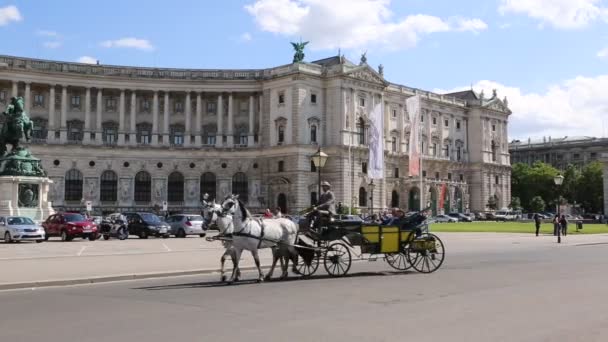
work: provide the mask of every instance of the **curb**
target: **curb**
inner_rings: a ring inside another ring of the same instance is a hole
[[[199,269],[201,270],[178,271],[150,273],[106,276],[98,277],[91,277],[74,279],[56,280],[47,280],[27,282],[17,283],[0,284],[0,291],[9,290],[33,288],[78,285],[102,283],[119,281],[147,279],[169,277],[195,275],[210,274],[220,272],[220,269]],[[242,271],[257,270],[257,267],[252,266],[239,267]],[[262,267],[262,269],[268,268],[270,267]]]

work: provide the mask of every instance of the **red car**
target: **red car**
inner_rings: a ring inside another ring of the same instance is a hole
[[[70,241],[76,237],[87,238],[92,241],[96,240],[98,236],[98,229],[96,225],[81,214],[75,213],[62,213],[49,216],[46,221],[42,223],[42,225],[46,233],[45,238],[47,239],[52,236],[60,236],[62,241]]]

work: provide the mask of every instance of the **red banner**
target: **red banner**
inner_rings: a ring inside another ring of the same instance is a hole
[[[446,193],[447,188],[447,184],[445,182],[442,186],[440,196],[439,205],[438,209],[442,209],[444,206],[444,201]]]

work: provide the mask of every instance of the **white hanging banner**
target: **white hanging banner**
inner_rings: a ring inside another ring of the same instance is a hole
[[[370,126],[368,131],[369,143],[369,157],[368,176],[372,179],[384,179],[384,138],[383,134],[384,128],[384,119],[382,101],[378,102],[380,103],[375,104],[370,116]]]

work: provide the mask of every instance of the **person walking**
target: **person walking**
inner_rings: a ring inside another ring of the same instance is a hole
[[[541,224],[541,221],[540,216],[537,212],[534,217],[536,232],[536,236],[539,236],[539,232]]]
[[[559,215],[555,215],[555,217],[553,218],[554,232],[553,231],[554,236],[557,236],[558,234],[558,230],[561,229],[560,226],[560,220]]]
[[[567,234],[568,222],[565,216],[566,215],[562,215],[560,221],[561,231],[563,236],[566,236]]]

